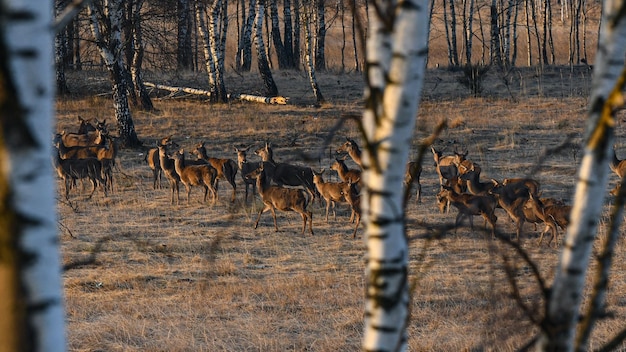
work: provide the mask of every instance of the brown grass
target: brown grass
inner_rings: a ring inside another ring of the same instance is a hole
[[[69,349],[79,351],[358,351],[362,333],[364,278],[364,247],[361,228],[358,240],[351,240],[350,208],[338,204],[337,220],[324,223],[324,205],[312,204],[314,236],[300,236],[301,219],[292,213],[277,213],[280,232],[275,234],[271,217],[262,217],[258,230],[253,229],[255,216],[262,205],[258,197],[252,204],[243,204],[243,183],[237,174],[238,202],[230,204],[230,187],[222,183],[218,205],[203,205],[196,196],[190,205],[170,206],[168,189],[152,190],[151,171],[143,160],[145,150],[120,150],[121,171],[116,171],[116,191],[105,198],[98,192],[91,201],[73,191],[70,204],[59,197],[58,206],[63,262],[73,267],[64,273]],[[538,332],[513,301],[503,269],[502,254],[506,254],[515,267],[523,299],[541,314],[543,299],[527,265],[509,247],[483,233],[480,218],[475,233],[464,227],[431,239],[437,226],[453,223],[456,213],[439,215],[435,202],[438,183],[430,154],[423,163],[423,203],[408,205],[407,232],[411,239],[412,317],[408,328],[411,351],[513,351]],[[570,133],[576,146],[580,145],[584,132],[589,72],[575,71],[552,69],[539,76],[532,70],[517,72],[510,94],[499,78],[491,72],[483,97],[474,98],[455,81],[460,73],[437,70],[428,73],[413,144],[414,149],[440,119],[458,120],[456,127],[445,130],[435,144],[450,153],[456,145],[469,151],[468,158],[481,164],[484,179],[526,176],[546,149],[561,144]],[[320,108],[312,107],[314,100],[302,73],[280,71],[275,77],[282,94],[291,98],[289,106],[274,106],[236,102],[226,105],[210,105],[199,99],[155,99],[156,113],[132,112],[138,135],[147,147],[170,133],[184,149],[206,140],[210,156],[236,158],[233,145],[273,142],[276,160],[327,168],[345,136],[359,137],[353,122],[347,122],[327,147],[322,143],[342,114],[360,111],[363,86],[359,75],[321,75],[321,90],[329,102]],[[570,146],[557,154],[547,155],[535,177],[541,182],[544,195],[571,201],[580,148]],[[596,348],[624,327],[626,278],[621,271],[626,246],[621,240],[616,250],[615,269],[609,286],[607,310],[615,315],[599,323],[591,340]],[[105,96],[58,101],[58,129],[75,130],[77,116],[107,118],[111,129],[113,121],[111,101]],[[521,243],[549,283],[558,260],[558,251],[537,243],[539,231],[526,224]],[[261,86],[257,76],[229,77],[229,91],[251,93],[248,87]],[[511,235],[515,228],[502,210],[497,210],[499,231]],[[201,87],[201,77],[173,77],[169,83]],[[621,119],[617,131],[618,157],[624,158]],[[313,154],[324,150],[318,161],[306,162],[301,153]],[[88,86],[93,93],[106,92],[106,84]],[[90,77],[91,82],[106,81],[106,77]],[[70,82],[87,82],[74,76]],[[612,175],[610,189],[617,180]],[[88,88],[75,86],[76,91]]]

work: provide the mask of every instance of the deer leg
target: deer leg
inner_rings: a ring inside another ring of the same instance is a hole
[[[327,224],[328,222],[328,218],[329,210],[331,202],[331,200],[327,199],[326,200],[326,206],[325,211],[326,209],[325,216],[325,220]]]
[[[313,237],[314,234],[312,228],[312,213],[311,211],[307,211],[306,213],[308,217],[309,223],[310,232]]]
[[[271,207],[270,208],[273,218],[275,227],[275,231],[277,232],[279,231],[277,225],[276,213],[274,208],[273,206]]]
[[[262,208],[257,217],[255,224],[254,229],[257,229],[260,218],[262,213],[269,209],[267,205],[265,205],[264,208]]]

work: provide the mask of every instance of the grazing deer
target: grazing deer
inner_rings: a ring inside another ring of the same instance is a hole
[[[471,229],[473,230],[473,216],[479,215],[483,217],[486,222],[489,222],[492,227],[492,238],[495,238],[495,233],[497,217],[495,215],[495,210],[497,203],[493,197],[467,194],[458,194],[451,188],[444,185],[442,190],[437,195],[438,204],[442,204],[448,202],[458,210],[458,213],[455,222],[455,231],[456,233],[456,228],[461,222],[464,216],[469,218],[469,220]]]
[[[523,225],[526,220],[524,213],[524,205],[529,198],[530,192],[528,188],[522,183],[516,183],[505,185],[499,183],[495,180],[492,180],[494,186],[489,193],[495,196],[499,204],[516,224],[516,238],[518,242],[521,233]]]
[[[231,186],[233,190],[231,198],[231,202],[236,201],[236,184],[235,179],[238,169],[237,163],[231,159],[227,158],[218,158],[208,157],[204,141],[196,145],[195,148],[191,153],[195,155],[198,159],[206,161],[217,170],[217,177],[215,186],[216,192],[219,187],[219,178],[226,180]]]
[[[459,174],[457,166],[464,161],[468,153],[468,151],[461,153],[457,151],[454,152],[455,155],[443,156],[441,151],[437,151],[435,148],[431,146],[431,150],[433,154],[433,158],[435,163],[436,171],[439,177],[439,181],[441,186],[448,185],[448,181]],[[443,182],[445,178],[446,182]]]
[[[330,169],[335,170],[338,174],[340,179],[344,182],[349,182],[357,184],[361,184],[361,178],[362,174],[361,170],[351,169],[348,168],[343,159],[335,158],[335,162],[332,163]]]
[[[178,149],[179,145],[171,139],[173,135],[171,135],[161,139],[161,140],[157,142],[157,147],[149,149],[144,160],[148,163],[148,164],[153,173],[153,189],[162,188],[161,179],[162,181],[162,169],[160,165],[158,145],[162,145],[174,149]]]
[[[347,153],[352,159],[361,169],[363,168],[362,163],[361,155],[361,151],[358,145],[355,141],[351,139],[346,137],[346,142],[342,145],[335,151],[338,153]]]
[[[157,148],[159,153],[159,164],[161,168],[163,175],[165,175],[168,180],[170,184],[171,194],[171,204],[174,204],[174,197],[176,193],[176,204],[180,204],[179,187],[180,177],[176,171],[175,166],[174,160],[170,158],[167,154],[167,146],[163,145],[157,144]]]
[[[317,197],[317,190],[313,182],[313,170],[309,167],[283,163],[278,163],[273,160],[273,149],[269,143],[265,143],[265,146],[256,150],[254,153],[260,156],[264,164],[265,169],[269,179],[279,186],[287,185],[288,186],[298,186],[302,187],[309,192],[314,199]]]
[[[307,221],[308,219],[311,236],[313,235],[312,224],[312,213],[306,209],[310,201],[305,190],[300,189],[288,188],[269,184],[269,179],[264,168],[265,163],[261,163],[258,168],[246,175],[247,178],[256,180],[257,188],[262,200],[264,204],[264,208],[260,211],[256,220],[254,228],[257,229],[261,214],[269,210],[272,214],[276,231],[278,231],[276,216],[275,210],[288,211],[294,211],[300,214],[303,220],[302,235],[305,233]]]
[[[328,224],[328,216],[330,207],[332,206],[334,219],[336,219],[335,204],[337,202],[351,203],[348,198],[351,191],[351,184],[346,182],[325,182],[323,179],[324,168],[319,172],[313,171],[313,182],[322,198],[324,198],[326,202],[326,208],[325,219]],[[351,220],[354,215],[354,209],[351,215]]]
[[[241,176],[244,182],[245,188],[245,202],[248,202],[249,185],[252,189],[252,195],[256,194],[256,180],[253,178],[248,178],[247,175],[254,171],[260,166],[261,162],[247,162],[247,152],[251,146],[249,146],[245,148],[240,148],[234,147],[237,154],[237,161],[238,167],[241,171]]]
[[[190,204],[190,194],[192,186],[202,186],[204,189],[204,203],[206,203],[209,190],[214,204],[217,199],[217,193],[214,186],[217,175],[217,171],[210,164],[192,165],[184,166],[184,150],[181,150],[173,154],[174,168],[180,179],[181,183],[185,186],[187,193],[187,204]]]
[[[420,204],[422,200],[421,197],[421,193],[422,187],[420,182],[420,178],[422,170],[421,165],[413,161],[407,163],[404,182],[407,194],[407,202],[411,197],[411,188],[413,184],[417,184],[417,189],[416,193],[417,201]]]
[[[65,192],[66,199],[69,199],[69,192],[77,179],[89,179],[92,184],[92,191],[89,197],[90,200],[99,184],[103,187],[103,192],[106,197],[107,193],[101,174],[101,162],[96,158],[74,159],[62,159],[56,149],[52,158],[52,163],[60,178],[64,180]]]

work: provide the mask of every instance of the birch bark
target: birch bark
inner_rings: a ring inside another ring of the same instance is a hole
[[[366,49],[366,87],[365,96],[366,106],[363,118],[364,136],[366,140],[364,154],[364,188],[361,202],[366,225],[365,235],[367,248],[366,267],[367,284],[365,302],[364,351],[403,351],[407,349],[406,327],[408,316],[409,293],[408,288],[408,248],[405,230],[405,217],[403,205],[403,180],[411,140],[413,136],[418,106],[422,89],[427,53],[429,18],[428,0],[374,1],[368,7],[370,23]]]

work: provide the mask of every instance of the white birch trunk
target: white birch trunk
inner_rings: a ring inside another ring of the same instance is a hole
[[[54,93],[52,12],[53,4],[47,0],[17,2],[2,0],[0,4],[0,52],[4,53],[0,58],[0,257],[0,351],[65,351],[64,317],[61,281],[61,268],[58,244],[55,204],[55,182],[50,160],[51,150],[50,133],[53,129]]]
[[[364,153],[364,186],[362,203],[366,226],[367,262],[366,272],[367,278],[364,336],[363,346],[365,351],[403,351],[407,349],[406,327],[408,316],[409,293],[408,288],[408,246],[405,231],[405,217],[403,205],[403,179],[422,89],[427,53],[429,19],[428,2],[424,0],[408,0],[396,2],[390,1],[370,4],[369,9],[370,26],[366,52],[366,108],[363,118],[363,124],[367,146]],[[380,18],[380,14],[387,14],[388,18]],[[386,7],[376,9],[376,5]]]
[[[606,0],[604,5],[598,52],[594,67],[593,84],[584,154],[581,164],[571,217],[572,221],[567,230],[565,242],[555,277],[548,307],[547,323],[550,328],[542,332],[537,349],[544,350],[572,351],[575,337],[586,273],[603,205],[603,195],[605,194],[609,170],[608,165],[610,152],[612,147],[615,121],[613,109],[624,104],[621,91],[624,85],[624,58],[626,54],[626,0]]]

